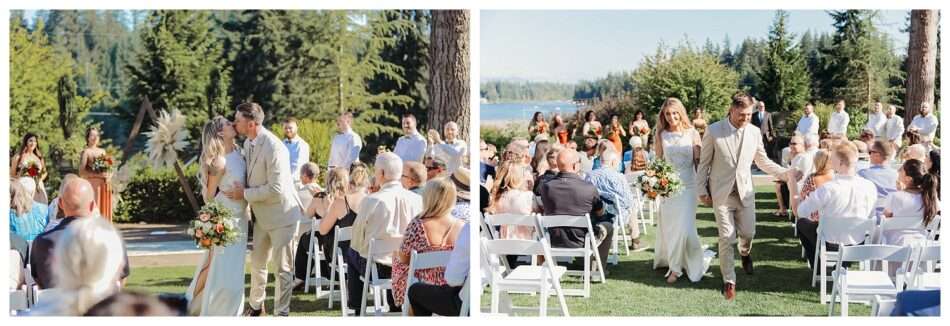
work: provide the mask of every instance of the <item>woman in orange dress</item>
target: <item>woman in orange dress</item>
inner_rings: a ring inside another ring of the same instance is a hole
[[[555,114],[551,124],[552,126],[552,131],[557,135],[557,140],[560,144],[565,145],[568,143],[570,136],[568,129],[562,118],[559,114]]]
[[[81,159],[79,172],[80,176],[90,182],[93,188],[95,194],[95,201],[99,209],[100,216],[105,219],[111,222],[113,217],[112,202],[111,172],[97,172],[92,169],[92,165],[95,159],[106,154],[105,150],[98,147],[100,138],[99,130],[95,128],[88,128],[86,134],[87,146],[81,153]]]
[[[531,140],[535,139],[537,135],[542,134],[548,135],[548,125],[543,116],[542,112],[535,112],[531,121],[529,124],[529,135]]]
[[[627,135],[624,129],[621,124],[618,116],[614,114],[611,118],[611,121],[608,128],[608,139],[614,146],[618,154],[622,154],[623,152],[622,148],[623,148],[621,136],[626,137]]]
[[[603,128],[601,123],[596,120],[596,115],[593,110],[585,112],[584,119],[584,123],[582,129],[582,137],[590,137],[599,140],[602,136]]]

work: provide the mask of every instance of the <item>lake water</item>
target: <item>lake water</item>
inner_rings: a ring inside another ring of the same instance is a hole
[[[550,120],[551,114],[555,112],[561,112],[562,116],[571,114],[577,111],[578,107],[570,101],[549,101],[545,102],[527,102],[493,103],[492,104],[484,103],[480,104],[480,119],[483,121],[491,121],[495,122],[502,121],[529,121],[534,112],[543,112],[546,120]]]

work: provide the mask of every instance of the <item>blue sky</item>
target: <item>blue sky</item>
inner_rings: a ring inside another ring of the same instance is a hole
[[[674,10],[546,11],[482,10],[480,24],[480,72],[482,80],[512,78],[547,81],[574,82],[583,79],[594,79],[604,76],[609,72],[634,69],[644,56],[652,54],[661,41],[669,45],[675,45],[686,39],[696,46],[703,46],[707,38],[719,44],[728,35],[734,47],[747,37],[765,38],[776,12],[769,10]],[[832,20],[824,10],[789,11],[789,30],[799,36],[807,30],[818,32],[833,31]],[[880,11],[877,26],[893,37],[897,51],[905,51],[909,35],[899,32],[905,21],[906,11]]]

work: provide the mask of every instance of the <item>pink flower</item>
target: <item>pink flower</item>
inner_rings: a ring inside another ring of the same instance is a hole
[[[203,213],[198,216],[199,220],[203,222],[207,222],[210,218],[210,215],[206,213]]]
[[[198,229],[196,229],[195,233],[195,237],[198,238],[203,238],[204,236],[204,234],[202,230]]]

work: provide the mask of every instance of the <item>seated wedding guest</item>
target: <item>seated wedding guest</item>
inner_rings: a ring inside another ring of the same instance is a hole
[[[409,224],[404,234],[404,239],[397,253],[392,259],[392,290],[396,305],[401,306],[404,300],[407,286],[408,270],[412,251],[423,253],[437,251],[448,251],[452,250],[462,228],[466,223],[462,220],[452,217],[451,212],[456,195],[456,188],[452,180],[441,178],[427,182],[423,198],[423,209],[417,218],[413,218]],[[446,285],[443,267],[415,271],[420,281],[434,285]]]
[[[422,211],[422,200],[420,196],[402,188],[399,179],[402,173],[402,160],[393,153],[382,153],[377,156],[375,162],[375,178],[381,182],[381,189],[377,192],[365,197],[357,210],[357,216],[353,225],[351,247],[346,255],[347,271],[348,307],[360,307],[362,300],[362,293],[363,283],[359,278],[364,272],[366,266],[370,239],[377,239],[384,240],[402,236],[411,220]],[[375,260],[380,278],[389,278],[391,274],[392,255],[385,255]],[[398,309],[389,293],[386,298],[392,308]],[[357,310],[358,315],[363,313]]]
[[[900,190],[890,193],[884,201],[884,218],[903,217],[910,217],[921,218],[922,222],[921,227],[928,225],[940,211],[939,190],[939,182],[936,176],[927,173],[921,161],[913,159],[904,162],[898,173]],[[892,245],[905,246],[925,240],[927,235],[924,228],[918,229],[890,230],[883,232],[883,243]]]
[[[307,162],[300,167],[299,175],[300,175],[298,187],[297,191],[302,207],[307,207],[315,194],[323,191],[323,189],[316,183],[320,172],[320,169],[318,165],[312,162]],[[309,223],[309,216],[307,223]]]
[[[773,216],[780,217],[784,217],[789,216],[787,207],[790,207],[790,190],[786,181],[778,179],[774,181],[778,207],[777,211],[773,212]],[[804,137],[796,135],[791,137],[787,148],[782,149],[780,157],[780,165],[785,168],[789,168],[793,159],[799,155],[804,149]]]
[[[456,192],[455,205],[452,210],[451,213],[453,217],[464,221],[468,221],[470,217],[470,173],[468,169],[463,166],[458,168],[448,179],[453,182],[456,188]]]
[[[593,171],[585,176],[585,180],[594,185],[606,207],[606,211],[610,214],[616,217],[620,216],[620,212],[616,211],[615,207],[610,204],[616,204],[633,219],[637,216],[632,214],[635,207],[633,201],[633,194],[629,183],[622,173],[616,172],[620,157],[615,151],[609,150],[605,150],[600,157],[603,163],[601,167]],[[640,245],[638,221],[634,223],[631,219],[630,224],[632,228],[631,236],[632,240],[632,248],[639,249]],[[614,200],[620,201],[615,203]]]
[[[372,183],[372,177],[368,168],[365,163],[359,162],[354,162],[350,167],[349,177],[350,183],[350,193],[361,193],[365,195],[369,193],[369,188]]]
[[[393,152],[402,159],[405,163],[412,162],[417,162],[421,163],[426,152],[427,148],[427,140],[417,131],[417,121],[414,115],[407,113],[402,116],[401,125],[404,135],[400,137],[397,141]]]
[[[572,151],[560,151],[557,162],[559,171],[558,177],[541,186],[541,197],[544,215],[563,215],[582,216],[589,213],[595,234],[595,244],[605,265],[612,239],[612,216],[606,213],[605,206],[597,189],[591,184],[583,180],[578,173],[579,164],[577,152]],[[584,248],[584,240],[587,234],[587,229],[583,228],[563,227],[549,228],[551,245],[554,248]],[[607,273],[606,266],[597,266]]]
[[[95,194],[91,184],[83,178],[76,178],[71,180],[64,186],[64,190],[60,196],[61,200],[60,206],[66,216],[55,228],[42,233],[33,241],[31,251],[31,273],[39,289],[46,289],[60,286],[54,279],[54,253],[63,242],[60,240],[68,226],[76,221],[98,216],[95,201]],[[124,264],[121,268],[119,279],[124,281],[129,275],[128,257],[125,257]],[[124,244],[120,240],[118,244],[124,256],[125,250]]]
[[[48,222],[48,207],[41,203],[34,201],[34,197],[36,189],[36,184],[32,177],[22,177],[20,179],[10,179],[10,206],[9,219],[10,231],[28,241],[33,241],[39,234],[43,232]]]
[[[532,192],[525,190],[525,179],[527,176],[523,173],[510,173],[513,171],[520,171],[523,169],[522,164],[514,162],[505,162],[499,171],[499,178],[492,190],[491,195],[491,205],[488,209],[491,214],[510,214],[529,215],[533,212],[534,196]],[[502,226],[499,231],[502,239],[520,239],[529,240],[534,239],[533,232],[534,228],[529,226]]]
[[[888,164],[889,158],[893,154],[892,149],[886,142],[881,140],[875,142],[869,151],[870,163],[869,167],[858,171],[858,175],[874,183],[877,191],[877,196],[878,200],[885,198],[889,194],[896,191],[896,187],[899,173]]]
[[[305,140],[298,135],[298,124],[296,119],[292,118],[284,119],[283,125],[284,137],[283,143],[289,152],[290,158],[289,162],[294,182],[300,181],[300,169],[303,164],[310,162],[310,146]]]
[[[120,280],[123,268],[127,268],[124,252],[124,244],[118,231],[107,220],[96,218],[81,218],[71,222],[64,221],[61,225],[70,224],[62,229],[52,256],[57,258],[50,261],[49,269],[54,279],[55,286],[47,290],[31,310],[30,314],[36,316],[83,316],[91,307],[120,290]],[[88,198],[92,199],[91,185]]]
[[[817,188],[834,179],[835,175],[834,171],[829,163],[830,155],[830,151],[824,150],[819,150],[816,154],[813,164],[814,166],[813,172],[805,178],[801,192],[799,195],[799,202],[809,197]],[[819,218],[819,212],[814,212],[808,218],[802,217],[797,221],[798,223],[813,222],[817,225]]]
[[[648,160],[648,153],[643,147],[642,138],[638,137],[630,137],[629,143],[631,146],[631,150],[624,153],[623,156],[623,170],[625,174],[631,174],[635,172],[642,171],[647,168]]]
[[[410,161],[404,163],[402,176],[400,180],[404,188],[417,194],[422,194],[423,186],[427,180],[427,173],[425,165],[419,162]]]
[[[351,192],[351,186],[349,176],[344,168],[335,168],[327,175],[327,191],[315,194],[306,209],[305,216],[310,217],[315,216],[319,222],[317,226],[317,235],[318,244],[324,253],[325,257],[331,257],[335,232],[335,227],[351,227],[356,217],[355,209],[365,197],[365,193],[359,192]],[[307,254],[311,239],[308,233],[301,235],[295,260],[295,282],[302,283],[306,276]],[[326,261],[321,264],[321,274],[326,276],[332,273]],[[341,251],[346,252],[349,247],[348,242],[340,244]]]
[[[83,316],[113,316],[128,317],[151,316],[162,316],[169,317],[184,316],[187,311],[179,311],[162,301],[156,296],[152,294],[131,291],[127,292],[123,291],[110,296],[91,307]]]
[[[901,161],[905,161],[913,159],[919,160],[926,163],[929,157],[928,151],[924,145],[920,144],[915,144],[905,148],[905,150],[901,156]]]
[[[555,178],[559,172],[557,168],[557,156],[561,149],[560,147],[556,148],[553,148],[547,152],[545,159],[549,168],[542,174],[538,176],[536,181],[534,182],[533,193],[536,196],[540,196],[540,187],[542,184]]]
[[[857,221],[868,219],[874,209],[877,195],[874,185],[869,181],[856,175],[855,166],[857,159],[857,154],[853,147],[846,144],[836,146],[830,153],[829,163],[837,175],[831,180],[822,185],[800,202],[796,210],[800,219],[810,219],[813,212],[820,212],[820,216],[839,218],[853,218]],[[799,237],[806,252],[806,257],[809,261],[810,266],[815,266],[813,262],[817,238],[817,223],[800,223],[798,227]],[[828,250],[837,250],[836,246],[830,244],[847,242],[846,235],[837,236],[833,234],[827,239],[829,243]]]
[[[25,262],[21,255],[15,250],[10,249],[9,254],[8,276],[9,284],[9,290],[14,291],[21,289],[21,287],[25,285]]]
[[[435,313],[441,316],[456,316],[460,314],[462,300],[459,295],[469,275],[470,242],[469,237],[470,223],[465,223],[458,234],[447,265],[444,272],[445,285],[437,285],[424,281],[416,283],[408,288],[408,297],[410,305],[410,315],[417,316],[430,316]]]
[[[10,249],[17,252],[22,261],[22,266],[26,266],[29,262],[28,260],[29,256],[30,245],[26,240],[19,236],[11,232],[9,235],[10,237]]]
[[[497,163],[495,160],[495,154],[494,146],[490,146],[482,140],[480,142],[480,183],[485,184],[489,179],[489,175],[493,180],[495,177],[496,170],[495,167]]]
[[[447,173],[447,164],[445,159],[439,156],[435,156],[426,158],[425,163],[427,173],[426,180],[432,180],[438,177],[442,176]]]
[[[863,129],[859,137],[858,141],[863,142],[866,146],[870,147],[870,145],[872,145],[876,138],[872,130],[868,129]]]
[[[850,143],[852,143],[855,147],[857,151],[858,155],[858,160],[856,164],[856,169],[859,171],[869,167],[870,166],[869,157],[869,148],[865,142],[859,141],[854,141]]]
[[[594,159],[596,158],[596,151],[597,143],[596,139],[588,137],[589,138],[585,138],[583,148],[578,149],[578,154],[580,165],[578,172],[584,174],[582,173],[587,173],[593,170]]]
[[[536,142],[535,143],[535,149],[533,153],[530,165],[535,175],[539,176],[545,172],[546,170],[550,168],[546,159],[547,155],[551,148],[551,144],[546,140],[541,140]]]
[[[48,208],[48,222],[44,230],[47,231],[53,228],[60,223],[65,216],[62,210],[59,205],[60,197],[57,197],[50,201]],[[65,185],[71,180],[80,176],[71,173],[65,175],[61,181],[61,185],[58,194],[60,195],[63,193]]]
[[[350,165],[359,160],[359,154],[362,148],[363,144],[361,137],[352,129],[353,115],[349,112],[343,112],[337,119],[337,134],[333,137],[329,154],[328,163],[328,168],[341,167],[350,167]]]
[[[792,168],[797,176],[794,189],[791,189],[792,207],[797,206],[795,198],[800,198],[799,192],[800,193],[804,184],[804,179],[813,172],[813,166],[814,158],[819,148],[819,139],[817,135],[810,134],[803,137],[804,141],[804,151],[800,152],[792,161]]]

